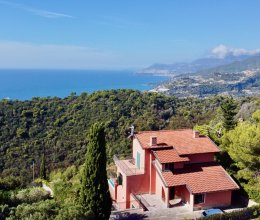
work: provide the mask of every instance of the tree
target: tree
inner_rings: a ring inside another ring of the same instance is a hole
[[[45,154],[44,152],[41,159],[40,172],[40,178],[46,180],[46,171],[45,158]]]
[[[55,217],[59,211],[60,207],[59,206],[55,201],[56,200],[44,200],[46,201],[42,201],[30,204],[23,203],[17,206],[15,212],[10,212],[10,217],[7,219],[13,220],[17,220],[17,219],[21,220],[22,219],[31,220],[35,220],[35,219],[39,220],[54,219],[54,215]]]
[[[81,181],[80,202],[86,211],[92,213],[95,219],[109,219],[111,211],[112,202],[109,191],[107,179],[106,166],[106,159],[105,136],[104,129],[103,125],[99,123],[95,123],[90,129],[88,135],[88,141],[86,157],[83,170],[83,175]]]
[[[222,114],[224,118],[223,123],[223,125],[226,130],[227,131],[231,130],[235,127],[236,123],[235,117],[236,113],[237,104],[235,102],[233,98],[229,98],[225,100],[221,105]]]
[[[239,169],[236,175],[235,175],[240,181],[251,198],[253,198],[258,202],[260,202],[260,147],[259,143],[260,137],[260,123],[241,122],[232,130],[227,132],[222,138],[222,149],[226,150],[234,162],[234,165]],[[256,117],[259,112],[257,112],[252,116]]]
[[[256,111],[252,114],[252,118],[258,123],[260,123],[260,109]]]
[[[9,209],[8,205],[0,205],[0,219],[6,219],[8,216],[10,212],[10,207]]]

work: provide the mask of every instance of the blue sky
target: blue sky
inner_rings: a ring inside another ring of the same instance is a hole
[[[0,68],[38,68],[119,69],[132,68],[136,69],[148,66],[154,63],[171,63],[179,61],[188,61],[209,55],[212,49],[221,45],[227,50],[241,48],[247,51],[259,48],[260,30],[260,16],[259,12],[260,1],[256,0],[132,0],[125,1],[113,0],[79,0],[75,1],[69,0],[58,1],[54,0],[0,0]]]

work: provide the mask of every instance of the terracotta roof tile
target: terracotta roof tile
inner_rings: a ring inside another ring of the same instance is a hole
[[[162,172],[162,176],[168,186],[173,186],[186,185],[189,190],[194,194],[199,193],[211,192],[227,190],[232,190],[239,189],[238,185],[232,179],[223,168],[223,167],[218,165],[210,166],[199,166],[193,165],[193,168],[185,169],[181,171],[175,172],[174,173],[170,171]]]
[[[205,136],[201,136],[197,138],[193,138],[193,130],[189,129],[185,129],[181,130],[171,130],[151,131],[147,131],[141,132],[135,135],[135,136],[139,141],[141,144],[143,148],[147,149],[152,148],[156,148],[156,146],[150,146],[150,137],[155,136],[153,137],[157,137],[157,148],[161,148],[167,146],[173,146],[176,150],[179,155],[196,154],[201,153],[218,152],[220,151],[216,145],[211,141],[211,139]]]
[[[159,161],[161,163],[165,163],[182,162],[189,161],[189,158],[187,157],[180,157],[177,153],[175,149],[166,149],[168,150],[164,150],[154,151],[155,158],[156,157]]]

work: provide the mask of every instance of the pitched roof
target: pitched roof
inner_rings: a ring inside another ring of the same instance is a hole
[[[156,157],[159,161],[161,163],[167,163],[180,162],[184,162],[189,161],[189,158],[187,157],[180,157],[177,153],[175,149],[166,149],[168,150],[164,150],[154,151],[155,158]]]
[[[168,171],[162,172],[162,176],[167,186],[172,187],[170,186],[175,186],[186,185],[189,190],[194,194],[199,193],[214,192],[218,191],[231,190],[239,189],[239,187],[223,168],[222,166],[217,165],[209,166],[193,165],[189,167],[191,168],[184,169],[180,171],[174,172]]]
[[[134,136],[139,140],[141,146],[145,149],[159,148],[163,148],[166,146],[173,146],[176,150],[179,155],[195,154],[202,153],[218,152],[220,151],[216,145],[211,141],[211,139],[206,136],[200,136],[196,138],[193,137],[193,130],[191,129],[184,129],[180,130],[170,130],[152,131],[148,131],[140,132]],[[157,137],[157,145],[155,146],[151,146],[150,143],[150,137],[153,137]]]

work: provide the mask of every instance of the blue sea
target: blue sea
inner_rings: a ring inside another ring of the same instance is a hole
[[[91,93],[98,90],[117,89],[133,89],[143,91],[151,89],[155,83],[158,83],[169,78],[165,76],[155,76],[151,75],[137,74],[132,71],[108,71],[86,70],[0,70],[0,77],[1,81],[0,88],[0,100],[5,98],[10,99],[14,99],[25,100],[30,99],[33,97],[44,97],[51,96],[64,97],[70,95],[71,92],[76,92],[77,96],[84,92]]]

